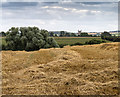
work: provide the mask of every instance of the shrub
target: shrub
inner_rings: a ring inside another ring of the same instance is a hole
[[[113,36],[109,36],[108,38],[108,36],[103,39],[115,42],[120,42],[120,37]]]
[[[64,48],[62,47],[69,45],[67,44],[58,44],[60,48]]]
[[[96,44],[105,43],[107,41],[101,40],[92,39],[92,40],[85,42],[85,44]]]
[[[101,38],[104,39],[106,38],[104,37],[110,37],[112,35],[108,32],[104,31],[101,35]]]
[[[78,43],[71,44],[71,46],[80,45],[85,45],[82,43],[76,42]]]
[[[0,45],[0,50],[7,50],[6,46],[7,45],[4,44]]]

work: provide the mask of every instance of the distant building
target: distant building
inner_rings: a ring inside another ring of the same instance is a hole
[[[78,30],[78,34],[79,36],[82,32],[82,30]]]
[[[99,32],[89,32],[88,35],[95,36],[101,36],[101,33]]]

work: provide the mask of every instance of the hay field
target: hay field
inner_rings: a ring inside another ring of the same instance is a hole
[[[31,52],[19,51],[2,51],[2,67],[3,81],[2,94],[9,94],[14,95],[12,94],[21,95],[117,95],[118,93],[118,43],[105,43],[103,44],[92,45],[78,46],[67,46],[63,48],[60,48],[42,49],[38,51]]]

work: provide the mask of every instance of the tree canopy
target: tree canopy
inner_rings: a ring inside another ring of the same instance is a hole
[[[12,27],[11,30],[10,28],[8,32],[7,30],[6,37],[6,41],[7,43],[6,48],[9,50],[24,50],[29,51],[38,50],[42,48],[48,48],[55,47],[53,48],[59,47],[55,40],[54,39],[54,38],[49,37],[48,31],[46,30],[41,29],[40,31],[38,27],[19,27],[21,28],[16,27]]]
[[[110,37],[112,35],[108,32],[104,31],[101,35],[101,38],[104,39],[106,38],[104,37]]]
[[[6,34],[3,30],[1,33],[0,31],[0,35],[3,37],[7,36],[6,35]]]

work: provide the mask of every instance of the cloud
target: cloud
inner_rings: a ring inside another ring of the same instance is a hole
[[[33,6],[37,6],[38,3],[36,2],[5,2],[7,3],[2,3],[2,7],[5,8],[13,9],[18,8],[29,7]]]
[[[79,9],[73,8],[69,8],[58,6],[44,6],[40,8],[47,9],[56,9],[54,10],[60,9],[65,11],[69,11],[73,13],[93,13],[94,14],[101,13],[101,11],[90,10],[86,9],[87,10],[83,9]]]
[[[72,2],[118,2],[120,0],[2,0],[2,2],[61,2],[65,3]]]
[[[55,2],[51,3],[53,2],[7,2],[3,4],[2,8],[3,12],[2,11],[3,25],[3,30],[8,29],[8,27],[15,26],[36,26],[49,30],[63,30],[74,31],[74,32],[81,28],[84,31],[103,31],[107,29],[112,30],[117,29],[117,22],[116,24],[117,18],[117,3],[112,3],[114,2],[108,3],[103,3],[105,2],[100,3],[96,2],[98,3],[87,2],[86,3],[76,2],[71,2],[71,0],[68,2],[64,1],[64,3]],[[109,24],[111,24],[109,27],[107,24]],[[112,26],[110,26],[113,25],[113,28],[112,27]]]

